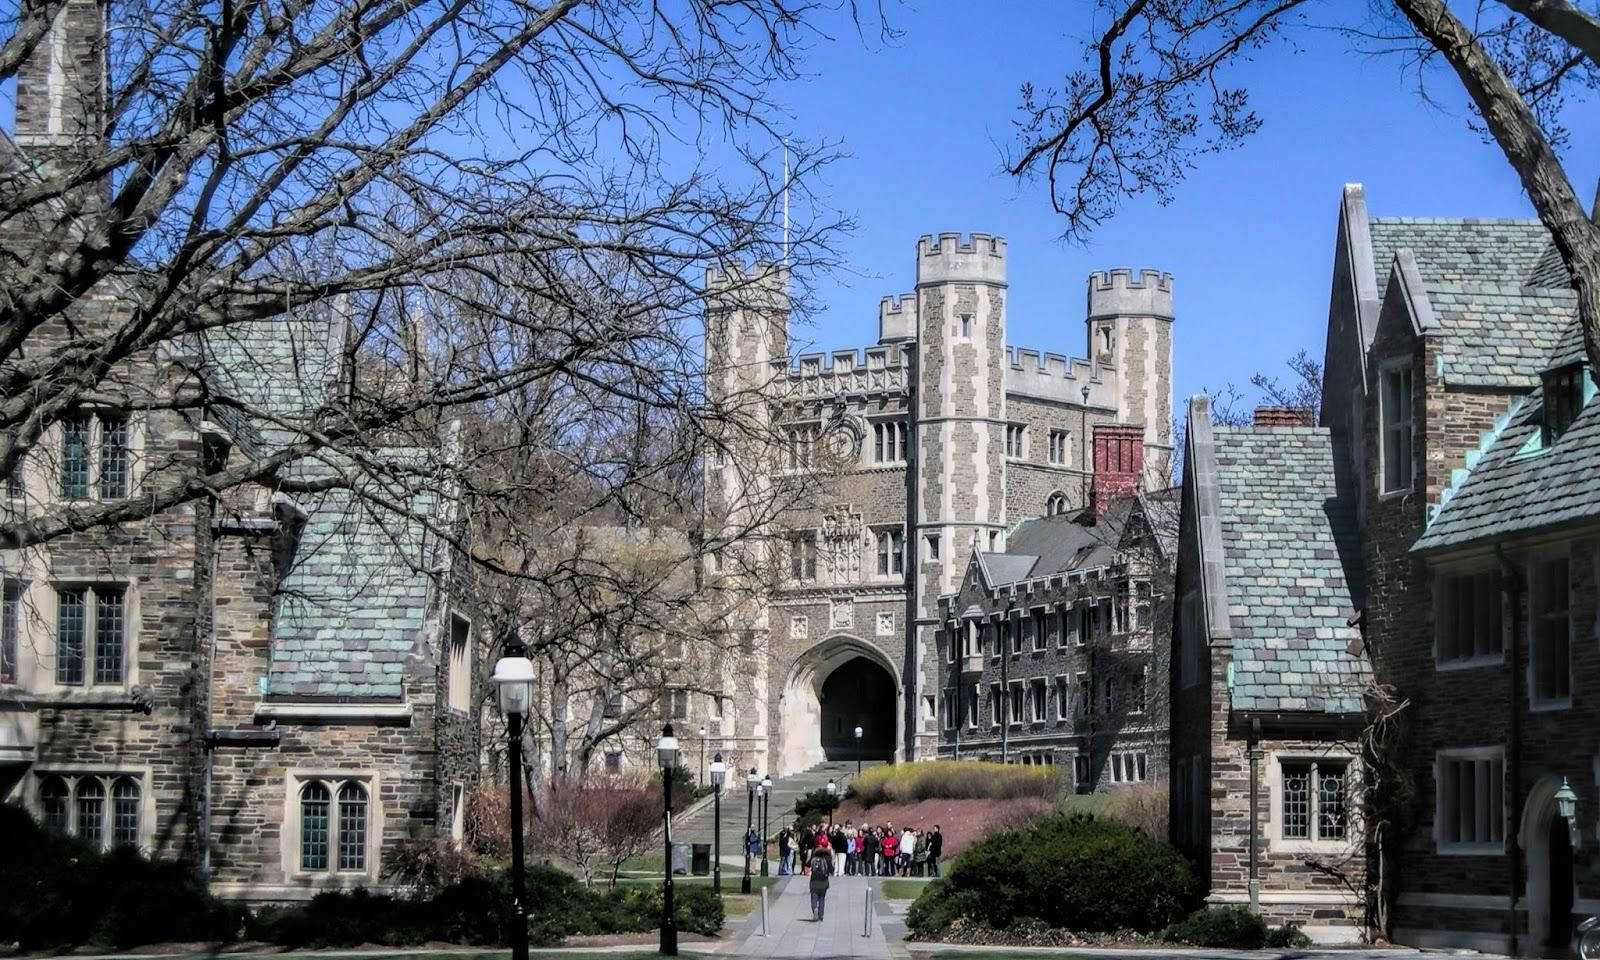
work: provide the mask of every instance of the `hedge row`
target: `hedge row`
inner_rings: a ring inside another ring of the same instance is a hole
[[[912,803],[930,799],[1010,799],[1024,797],[1037,797],[1053,803],[1063,791],[1063,776],[1052,768],[969,761],[922,761],[878,766],[868,769],[851,783],[847,795],[867,807],[887,802]]]

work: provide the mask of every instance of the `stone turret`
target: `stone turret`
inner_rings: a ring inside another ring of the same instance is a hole
[[[1087,282],[1086,333],[1090,360],[1116,369],[1113,391],[1117,422],[1142,427],[1145,439],[1144,461],[1147,487],[1167,486],[1172,458],[1172,327],[1174,316],[1171,274],[1155,270],[1114,269],[1092,273]]]
[[[106,7],[100,0],[66,0],[45,36],[18,69],[15,97],[14,141],[33,157],[47,162],[64,151],[87,149],[102,136],[107,75],[106,44]]]

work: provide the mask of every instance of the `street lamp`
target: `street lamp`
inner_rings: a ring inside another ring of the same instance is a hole
[[[856,742],[856,748],[858,763],[858,768],[857,773],[859,778],[861,773],[862,757],[862,742],[864,731],[860,725],[854,727],[854,735]]]
[[[838,790],[838,786],[834,779],[830,778],[827,783],[825,788],[829,798],[830,803],[829,814],[829,827],[833,827],[833,814]]]
[[[1558,813],[1567,823],[1572,846],[1576,847],[1579,834],[1577,823],[1577,806],[1578,796],[1564,776],[1562,783],[1554,796]]]
[[[767,854],[767,839],[769,832],[768,814],[770,807],[770,794],[772,783],[770,776],[766,776],[762,779],[760,787],[761,811],[761,863],[760,872],[761,876],[769,876],[769,866]]]
[[[720,834],[720,795],[725,781],[727,769],[720,752],[715,754],[709,769],[709,777],[714,789],[714,858],[713,862],[714,892],[720,897],[722,892],[721,883]]]
[[[669,722],[663,727],[657,746],[658,757],[661,769],[664,804],[664,850],[663,915],[661,924],[659,952],[664,955],[676,955],[678,951],[674,912],[674,889],[672,857],[671,820],[672,807],[671,800],[672,772],[677,760],[678,742]]]
[[[741,894],[751,894],[751,860],[748,839],[752,831],[752,818],[753,804],[760,781],[756,768],[752,767],[746,777],[747,795],[747,827],[742,844],[744,855],[744,869],[741,884]]]
[[[703,786],[705,782],[705,774],[706,770],[705,761],[705,751],[707,732],[706,726],[702,724],[698,729],[698,735],[700,743],[700,759],[698,768],[699,782]]]
[[[513,628],[503,642],[503,655],[496,663],[492,677],[497,693],[498,705],[508,725],[508,774],[510,785],[510,810],[512,849],[513,927],[513,960],[528,960],[527,907],[525,901],[524,856],[523,846],[521,753],[524,717],[532,704],[534,672],[517,630]]]

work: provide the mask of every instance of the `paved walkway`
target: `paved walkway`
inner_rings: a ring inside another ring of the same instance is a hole
[[[832,879],[823,922],[812,921],[809,900],[809,880],[804,877],[787,878],[770,892],[767,935],[762,935],[759,909],[733,931],[734,935],[716,949],[719,955],[743,958],[874,958],[884,960],[909,956],[897,933],[885,938],[884,923],[889,917],[876,896],[869,936],[863,936],[865,899],[870,878],[846,876]]]

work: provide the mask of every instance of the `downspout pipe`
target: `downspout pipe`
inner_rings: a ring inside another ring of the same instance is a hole
[[[1249,820],[1248,875],[1247,884],[1250,910],[1258,915],[1260,911],[1260,882],[1258,856],[1260,842],[1259,803],[1260,719],[1252,718],[1247,743],[1249,767]]]
[[[1526,586],[1520,571],[1507,557],[1501,545],[1496,543],[1495,554],[1500,566],[1503,609],[1509,613],[1507,704],[1509,708],[1506,753],[1506,788],[1509,794],[1509,827],[1520,825],[1522,818],[1521,753],[1521,726],[1518,681],[1522,669],[1521,659],[1519,619],[1521,595]],[[1523,851],[1518,837],[1513,836],[1508,846],[1507,899],[1507,923],[1509,934],[1509,953],[1514,956],[1519,954],[1517,902],[1523,867]]]

